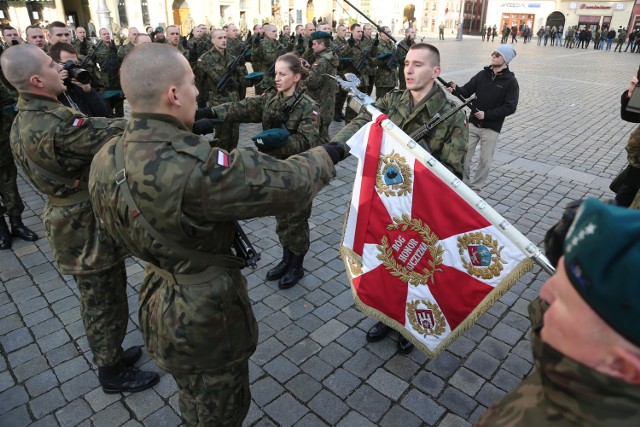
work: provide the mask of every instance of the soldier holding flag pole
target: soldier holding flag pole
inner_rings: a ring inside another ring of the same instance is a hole
[[[375,103],[355,88],[358,83],[341,81],[341,86],[349,88],[353,96],[351,102],[361,114],[333,138],[335,144],[348,144],[350,153],[360,159],[341,250],[357,305],[364,313],[380,320],[367,334],[368,341],[379,341],[392,327],[403,334],[398,347],[402,353],[410,351],[412,342],[432,358],[461,334],[532,266],[530,258],[535,259],[548,272],[554,271],[538,248],[514,228],[461,181],[467,133],[465,115],[460,112],[450,114],[454,106],[435,82],[440,72],[438,50],[431,45],[420,43],[410,47],[405,64],[406,92],[393,91]],[[407,134],[423,134],[424,124],[438,114],[447,118],[417,142]]]

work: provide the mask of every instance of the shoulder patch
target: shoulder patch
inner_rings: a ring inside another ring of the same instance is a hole
[[[229,167],[229,154],[221,150],[219,150],[217,155],[216,164],[223,167]]]
[[[77,118],[73,120],[72,125],[74,127],[78,127],[82,126],[85,121],[85,120],[81,118]]]

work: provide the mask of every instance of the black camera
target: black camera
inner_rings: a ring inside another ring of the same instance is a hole
[[[87,70],[80,67],[79,64],[71,60],[67,60],[63,65],[64,70],[67,70],[69,77],[64,81],[65,85],[69,85],[71,83],[71,79],[74,78],[81,84],[89,84],[91,81],[91,75]]]

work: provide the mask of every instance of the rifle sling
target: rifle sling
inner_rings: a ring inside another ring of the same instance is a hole
[[[244,267],[244,260],[236,256],[225,254],[213,254],[187,248],[166,237],[153,227],[146,219],[134,201],[128,182],[125,168],[124,147],[124,142],[120,140],[116,143],[115,155],[116,171],[115,181],[121,190],[124,199],[129,209],[131,217],[141,226],[159,243],[184,257],[209,266],[215,266],[229,268],[236,268],[240,269]],[[193,162],[189,170],[185,171],[185,176],[189,175],[195,166],[195,162]]]
[[[88,191],[88,182],[80,180],[80,178],[71,178],[62,176],[48,170],[37,164],[28,154],[27,150],[23,150],[25,157],[30,168],[49,180],[54,181],[67,186],[77,191]]]

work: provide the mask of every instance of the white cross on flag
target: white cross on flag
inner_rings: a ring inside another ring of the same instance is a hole
[[[383,130],[382,121],[387,117],[381,117],[361,128],[349,141],[350,153],[359,159],[350,207],[345,225],[341,253],[349,276],[356,305],[360,310],[397,330],[430,357],[434,357],[466,330],[523,274],[532,267],[532,261],[496,227],[481,215],[420,160],[421,148],[409,148],[397,142]]]

